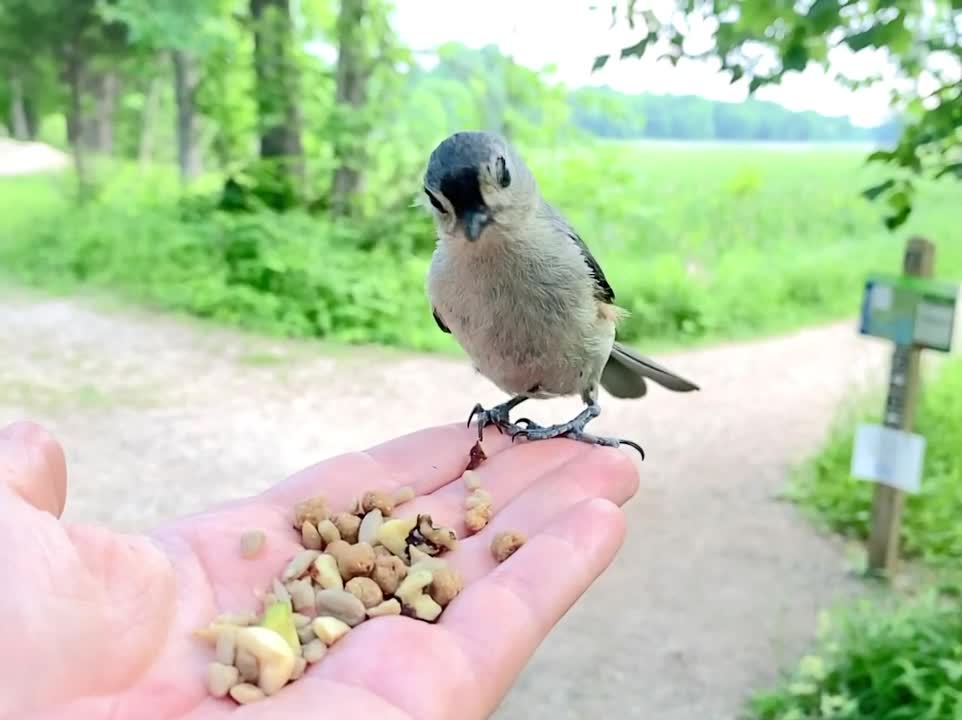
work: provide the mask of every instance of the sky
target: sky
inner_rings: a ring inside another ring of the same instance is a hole
[[[726,75],[705,63],[680,62],[676,68],[666,61],[656,63],[654,58],[617,60],[617,51],[636,42],[639,35],[622,23],[612,30],[608,0],[598,0],[599,10],[591,11],[591,0],[396,0],[394,26],[403,42],[414,49],[427,51],[446,42],[459,42],[475,48],[494,43],[521,64],[537,69],[552,64],[557,67],[556,79],[571,87],[605,84],[625,93],[660,93],[693,94],[716,100],[740,101],[747,96],[747,81],[731,86]],[[787,75],[778,87],[762,88],[755,97],[773,101],[793,110],[812,110],[827,115],[846,115],[857,125],[873,126],[885,122],[890,112],[889,87],[886,83],[854,92],[844,88],[821,70],[811,67],[804,72]],[[838,52],[830,56],[834,69],[863,76],[877,69],[878,59],[867,53]],[[590,73],[595,56],[610,52],[614,57],[601,71]]]

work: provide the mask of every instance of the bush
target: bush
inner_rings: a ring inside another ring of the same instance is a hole
[[[918,600],[903,603],[893,611],[865,602],[837,614],[823,627],[817,652],[802,659],[796,671],[775,689],[755,696],[750,704],[751,717],[755,720],[956,720],[962,716],[962,608],[931,591]]]
[[[903,241],[882,231],[881,209],[860,198],[855,190],[868,182],[859,152],[661,146],[643,143],[593,143],[552,151],[526,151],[547,198],[565,212],[600,262],[616,292],[616,301],[632,313],[618,331],[621,339],[649,350],[656,344],[679,344],[762,334],[856,313],[866,272],[898,269]],[[0,181],[0,270],[38,285],[90,284],[122,290],[129,297],[268,332],[390,344],[425,350],[454,350],[457,345],[434,325],[425,294],[424,279],[435,237],[429,217],[406,204],[421,191],[413,175],[384,193],[370,189],[382,205],[365,220],[340,221],[318,211],[275,212],[262,208],[240,180],[222,204],[221,179],[204,180],[209,193],[181,199],[173,169],[143,173],[115,164],[104,165],[94,201],[83,207],[73,206],[70,175]],[[924,185],[908,232],[920,232],[938,239],[954,231],[954,198],[944,185]],[[936,267],[943,276],[962,270],[962,247],[941,243]]]
[[[962,359],[950,359],[932,381],[924,384],[917,412],[915,431],[926,437],[926,448],[920,494],[906,496],[902,520],[900,541],[904,555],[919,557],[931,564],[944,567],[957,565],[962,559],[962,455],[960,451],[962,435]],[[854,538],[864,539],[868,536],[874,484],[853,478],[849,473],[854,435],[854,422],[835,432],[820,453],[793,478],[787,494],[833,530]],[[869,422],[880,422],[881,406],[878,411],[860,413],[860,417]]]

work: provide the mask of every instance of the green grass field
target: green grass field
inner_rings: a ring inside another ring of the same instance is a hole
[[[879,169],[864,166],[864,149],[600,142],[571,148],[525,151],[546,197],[568,216],[603,265],[620,303],[631,312],[620,333],[623,339],[648,347],[753,336],[856,313],[866,272],[898,270],[904,238],[918,232],[938,242],[937,274],[951,278],[962,277],[962,244],[957,236],[957,184],[925,185],[912,221],[895,236],[881,225],[884,209],[861,198],[858,192],[878,178]],[[400,207],[363,222],[338,222],[304,213],[227,214],[215,211],[212,196],[179,197],[172,174],[122,168],[110,175],[97,199],[82,209],[72,206],[68,175],[9,179],[0,182],[0,266],[6,275],[36,285],[61,288],[82,285],[116,290],[126,298],[271,333],[393,345],[424,350],[454,351],[453,341],[435,328],[424,294],[424,277],[435,235],[421,208]],[[411,199],[421,192],[416,171],[409,174]]]

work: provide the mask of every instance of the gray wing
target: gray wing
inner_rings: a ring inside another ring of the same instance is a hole
[[[608,282],[599,264],[585,243],[560,212],[548,203],[544,202],[544,209],[549,221],[556,225],[560,231],[565,233],[577,246],[585,260],[595,285],[595,299],[607,303],[613,303],[615,296],[613,289]]]

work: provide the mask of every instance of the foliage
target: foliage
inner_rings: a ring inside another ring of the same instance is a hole
[[[889,609],[865,602],[839,612],[822,627],[818,651],[803,658],[794,672],[773,690],[757,694],[750,703],[751,720],[958,720],[962,712],[962,607],[933,591]]]
[[[807,152],[739,147],[691,149],[654,144],[599,143],[557,151],[522,145],[546,195],[577,226],[611,280],[619,303],[632,313],[621,328],[621,337],[642,347],[762,333],[852,313],[858,306],[862,278],[867,271],[898,268],[901,244],[878,229],[877,208],[846,190],[866,174],[854,151],[826,150]],[[220,194],[178,200],[177,184],[119,169],[89,209],[68,206],[48,179],[6,180],[0,196],[10,199],[0,210],[0,266],[34,283],[81,283],[120,288],[129,295],[201,315],[274,332],[387,343],[422,349],[453,349],[453,341],[434,326],[424,293],[424,276],[435,239],[427,214],[410,204],[421,186],[418,166],[372,179],[368,192],[378,197],[384,182],[397,202],[371,218],[333,219],[323,213],[273,213],[253,204],[242,214],[216,211]],[[927,210],[910,227],[935,239],[952,236],[956,207],[944,183],[930,185],[920,197]],[[962,249],[940,244],[938,270],[949,275],[962,273]],[[411,148],[412,159],[424,158],[432,145]],[[206,185],[219,187],[215,176]]]
[[[892,93],[904,112],[904,125],[894,148],[873,152],[868,159],[893,164],[897,173],[865,190],[867,198],[884,197],[890,209],[884,223],[892,229],[902,226],[910,215],[919,177],[953,176],[962,180],[962,81],[962,5],[956,0],[807,0],[801,4],[763,0],[676,0],[676,10],[663,18],[650,9],[639,10],[637,0],[627,0],[626,17],[633,28],[641,25],[639,42],[621,51],[621,57],[641,56],[659,44],[666,48],[664,56],[676,64],[681,57],[720,60],[722,70],[730,72],[732,83],[747,79],[750,92],[781,80],[786,73],[802,72],[811,64],[828,70],[830,53],[842,51],[874,53],[880,67],[889,66],[902,81]],[[866,86],[882,80],[883,72],[867,77],[839,77],[850,87]],[[707,50],[692,50],[693,46],[701,46],[696,37],[707,28],[711,28],[711,41]],[[596,67],[601,67],[608,61],[608,55],[597,58]],[[620,3],[611,3],[616,17]]]
[[[958,521],[962,508],[962,457],[959,453],[959,439],[962,435],[962,359],[953,359],[941,369],[936,378],[925,384],[917,413],[916,430],[927,438],[921,493],[906,496],[900,539],[905,555],[919,557],[937,566],[957,566],[962,558],[962,526]],[[873,484],[851,477],[849,472],[855,424],[845,421],[831,436],[826,446],[793,481],[788,495],[831,528],[850,536],[865,539],[869,531]],[[864,412],[859,415],[868,422],[879,422],[882,400],[876,400],[879,412]]]

